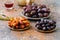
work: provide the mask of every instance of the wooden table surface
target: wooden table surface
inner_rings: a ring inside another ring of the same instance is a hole
[[[43,3],[43,4],[45,3],[50,5],[54,5],[56,14],[54,13],[54,15],[51,16],[54,16],[54,20],[56,20],[57,23],[57,31],[54,32],[53,33],[41,33],[41,32],[39,32],[34,29],[35,22],[31,22],[32,27],[29,30],[26,30],[26,31],[13,31],[9,29],[7,22],[8,23],[8,21],[2,21],[0,20],[0,40],[60,40],[60,16],[59,13],[60,13],[60,4],[59,3],[60,2],[59,0],[35,0],[35,3]],[[7,16],[13,16],[14,17],[20,16],[21,11],[22,10],[21,7],[17,6],[16,0],[15,0],[15,3],[16,4],[15,7],[14,7],[15,9],[11,10],[11,11],[8,11],[4,8],[3,1],[5,1],[5,0],[0,0],[0,9],[1,11],[0,12],[4,13],[5,15],[7,15]],[[57,14],[57,15],[56,15]]]

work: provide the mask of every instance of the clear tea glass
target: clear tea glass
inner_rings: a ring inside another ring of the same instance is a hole
[[[6,0],[5,4],[4,2],[5,8],[9,10],[9,9],[13,9],[14,1],[15,0]]]

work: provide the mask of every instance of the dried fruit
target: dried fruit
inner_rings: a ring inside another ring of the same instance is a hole
[[[11,28],[20,29],[24,29],[24,28],[29,26],[30,24],[30,23],[27,19],[23,17],[18,17],[20,18],[14,18],[9,21],[8,24]]]

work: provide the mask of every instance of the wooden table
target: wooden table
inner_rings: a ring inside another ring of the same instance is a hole
[[[57,31],[54,32],[52,33],[42,33],[35,30],[34,28],[34,26],[36,22],[31,22],[32,27],[29,30],[26,30],[26,31],[13,31],[9,29],[7,22],[8,23],[8,21],[0,21],[0,40],[60,40],[60,25],[59,24],[60,24],[60,16],[59,13],[60,13],[60,7],[59,6],[60,4],[58,3],[59,1],[57,0],[54,1],[54,0],[51,0],[49,1],[47,0],[48,1],[49,5],[52,5],[53,4],[56,10],[55,10],[56,14],[53,15],[54,16],[54,20],[56,20],[57,23]],[[2,10],[3,13],[8,16],[17,17],[17,16],[20,16],[21,11],[22,10],[21,7],[16,6],[15,8],[17,8],[17,10],[15,9],[14,10],[8,11],[4,8],[4,6],[3,6],[3,1],[5,1],[5,0],[0,0],[0,10]],[[41,1],[39,0],[37,1],[35,0],[35,3],[38,3],[39,2],[39,3],[45,3],[46,2],[46,4],[47,4],[46,0],[41,0]],[[2,4],[2,5],[1,4]],[[1,11],[0,11],[1,12]],[[57,15],[56,15],[57,14]]]

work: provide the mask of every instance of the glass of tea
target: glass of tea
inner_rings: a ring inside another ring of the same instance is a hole
[[[13,9],[14,1],[12,0],[6,0],[5,4],[4,2],[5,8],[9,10],[9,9]]]

